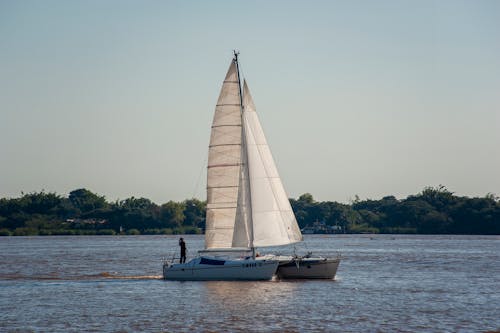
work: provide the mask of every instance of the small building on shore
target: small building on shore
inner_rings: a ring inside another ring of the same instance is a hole
[[[328,225],[323,221],[315,221],[312,225],[308,225],[301,229],[302,234],[334,234],[343,233],[343,229],[342,226],[336,225]]]

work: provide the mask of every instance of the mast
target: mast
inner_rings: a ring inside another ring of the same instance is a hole
[[[241,115],[243,115],[243,102],[242,89],[241,84],[239,67],[238,58],[239,52],[235,50],[233,50],[234,56],[233,61],[235,62],[237,71],[237,76],[239,89],[239,93],[241,109]],[[243,118],[242,119],[243,121]]]
[[[233,49],[234,55],[234,61],[236,65],[239,90],[241,116],[242,130],[242,154],[244,154],[244,161],[242,158],[242,166],[245,173],[245,179],[250,180],[249,173],[248,160],[249,162],[248,154],[248,150],[246,146],[246,128],[245,130],[246,124],[244,118],[244,108],[242,90],[238,59],[239,52]],[[252,255],[255,260],[255,248],[253,243],[254,239],[253,230],[252,207],[248,207],[248,214],[250,223],[248,224],[249,228],[249,233],[250,247],[252,250]],[[252,202],[251,193],[250,189],[248,189],[248,193],[250,206]]]

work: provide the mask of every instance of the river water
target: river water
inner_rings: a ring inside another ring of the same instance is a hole
[[[306,235],[304,244],[296,251],[311,250],[318,254],[335,255],[340,251],[343,257],[335,280],[323,281],[213,282],[187,282],[165,281],[161,279],[162,258],[172,256],[177,249],[178,236],[88,236],[0,237],[0,332],[483,332],[500,330],[500,236],[344,235]],[[189,235],[185,237],[188,247],[188,257],[203,247],[203,235]]]

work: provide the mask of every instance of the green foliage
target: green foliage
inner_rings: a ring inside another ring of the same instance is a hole
[[[143,230],[142,234],[151,235],[157,235],[162,234],[162,229],[154,228],[152,229],[147,229]]]
[[[39,234],[37,233],[39,232],[35,229],[31,228],[16,228],[13,233],[14,236],[31,236]]]
[[[69,193],[69,200],[74,208],[78,209],[81,213],[85,213],[89,212],[106,207],[107,203],[104,196],[99,196],[86,189],[78,189]]]
[[[347,232],[353,233],[362,232],[441,234],[500,234],[500,203],[497,196],[490,193],[483,198],[470,198],[457,196],[440,184],[438,187],[426,187],[421,193],[399,200],[392,196],[387,196],[379,200],[361,200],[356,196],[349,206],[335,202],[315,202],[310,194],[301,195],[298,200],[290,200],[298,222],[301,228],[319,221],[323,222],[327,225],[337,225]]]
[[[185,206],[185,202],[179,203],[174,202],[170,201],[160,206],[160,221],[162,222],[162,226],[167,227],[173,227],[173,228],[182,226],[182,224],[185,218],[184,214]]]
[[[307,205],[311,205],[315,202],[312,195],[310,193],[306,193],[299,196],[298,201],[303,203]]]
[[[129,235],[140,235],[140,231],[138,229],[132,228],[134,229],[127,230],[126,234]]]
[[[96,235],[115,235],[117,234],[115,230],[109,229],[101,229],[96,232]]]
[[[358,224],[354,225],[351,225],[348,230],[351,233],[364,233],[375,234],[379,233],[379,229],[371,226],[367,224]]]
[[[184,226],[182,229],[181,235],[182,234],[201,234],[202,232],[202,230],[200,228],[191,226]]]
[[[173,233],[173,229],[169,228],[164,228],[160,229],[160,234],[168,235],[172,235]]]
[[[11,236],[12,234],[10,230],[5,228],[1,228],[3,229],[0,229],[0,236]]]
[[[150,228],[157,228],[161,226],[159,219],[159,207],[147,198],[136,198],[132,197],[113,204],[109,210],[102,212],[99,217],[108,220],[109,226],[118,231],[122,228],[126,230],[133,228],[143,231]]]
[[[184,209],[183,212],[184,218],[181,223],[185,226],[197,227],[200,228],[204,227],[205,217],[206,203],[197,199],[193,198],[183,202]]]
[[[205,226],[206,202],[193,198],[179,202],[169,201],[159,206],[148,199],[133,197],[111,203],[106,201],[104,197],[85,189],[78,189],[69,193],[67,198],[54,193],[38,192],[23,194],[18,198],[0,198],[0,236],[62,235],[171,234],[195,234],[202,233]],[[357,196],[348,204],[326,201],[316,201],[311,194],[306,193],[290,201],[300,228],[319,222],[338,231],[353,233],[415,233],[438,234],[500,234],[500,202],[498,197],[490,193],[481,198],[471,198],[457,196],[440,184],[438,187],[425,187],[421,193],[400,200],[390,195],[378,200],[362,200]]]

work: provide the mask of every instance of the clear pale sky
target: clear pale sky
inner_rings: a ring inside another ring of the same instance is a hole
[[[82,186],[111,200],[145,196],[157,203],[194,197],[205,199],[206,158],[212,117],[221,84],[235,48],[241,51],[241,64],[288,195],[295,198],[308,191],[317,199],[347,202],[357,194],[362,199],[394,195],[399,198],[420,192],[424,187],[442,184],[458,195],[483,196],[489,192],[500,195],[500,1],[16,1],[0,0],[0,197],[18,197],[22,192],[53,191],[63,195]]]

